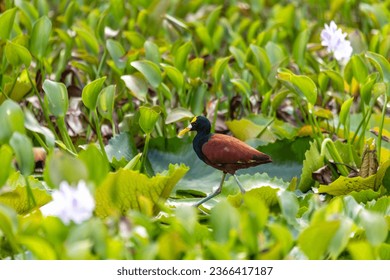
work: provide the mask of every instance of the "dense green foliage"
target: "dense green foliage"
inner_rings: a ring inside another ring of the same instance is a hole
[[[4,0],[0,5],[0,258],[9,259],[390,259],[390,108],[390,1],[359,0],[305,1],[245,0],[178,1],[120,0],[101,1],[81,0]],[[193,152],[190,138],[177,139],[178,129],[183,128],[194,115],[207,115],[212,121],[213,131],[229,133],[272,156],[273,164],[241,171],[238,176],[248,192],[242,197],[232,177],[227,178],[222,194],[198,209],[189,206],[218,185],[221,174],[198,160]],[[321,44],[321,32],[332,20],[345,32],[353,50],[352,57],[342,61]],[[75,195],[73,213],[44,215],[44,207],[59,201],[60,194]],[[75,209],[87,212],[91,206],[94,210],[92,217],[79,214]],[[91,192],[93,200],[77,201]],[[37,162],[43,152],[44,164],[41,168]]]

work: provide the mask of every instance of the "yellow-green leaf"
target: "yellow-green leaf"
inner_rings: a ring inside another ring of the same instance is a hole
[[[365,178],[359,177],[361,176],[351,178],[347,177],[341,176],[335,181],[328,185],[320,185],[318,192],[321,193],[327,193],[331,195],[344,195],[349,193],[353,191],[358,191],[370,189],[374,189],[375,185],[376,178],[377,174],[375,174]]]
[[[0,203],[8,206],[12,208],[19,214],[26,214],[32,210],[32,204],[27,192],[27,186],[19,184],[17,187],[11,190],[3,188],[0,194]],[[37,187],[32,186],[31,188],[32,194],[34,198],[37,205],[35,206],[39,207],[51,201],[51,197],[46,190],[41,189]],[[33,180],[31,177],[29,180]]]
[[[298,245],[308,258],[312,260],[316,260],[323,259],[328,249],[329,244],[336,233],[340,225],[340,221],[329,221],[309,226],[309,227],[302,231],[298,238]]]
[[[180,179],[184,176],[188,169],[185,165],[170,165],[168,171],[150,178],[145,175],[137,171],[121,169],[114,173],[109,173],[107,177],[97,189],[95,197],[96,203],[95,214],[101,217],[104,217],[117,212],[124,213],[131,209],[142,211],[144,205],[146,200],[153,205],[153,214],[157,214],[159,210],[158,204],[164,202],[169,196],[173,188]]]
[[[87,108],[91,110],[95,110],[96,109],[98,97],[104,83],[106,79],[105,75],[104,77],[95,80],[86,85],[83,89],[82,94],[82,100],[84,104]]]

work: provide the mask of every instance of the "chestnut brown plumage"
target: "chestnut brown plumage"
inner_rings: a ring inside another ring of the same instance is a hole
[[[231,136],[220,134],[216,134],[210,133],[211,127],[209,120],[205,117],[199,116],[193,119],[188,127],[182,130],[179,134],[180,137],[189,131],[198,131],[193,141],[193,147],[198,157],[207,164],[219,170],[223,171],[222,179],[217,190],[213,193],[196,203],[195,206],[199,206],[214,197],[220,193],[227,173],[233,175],[242,193],[245,193],[245,191],[235,174],[235,172],[239,169],[247,168],[267,163],[272,162],[271,158],[267,155],[255,149],[243,142]]]

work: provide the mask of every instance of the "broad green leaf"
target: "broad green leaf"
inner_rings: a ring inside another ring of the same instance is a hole
[[[379,247],[378,254],[380,259],[383,260],[389,260],[390,258],[390,245],[386,243],[382,243]]]
[[[379,54],[371,52],[367,52],[366,55],[366,56],[379,72],[384,82],[389,83],[390,83],[390,64],[388,60],[386,58]]]
[[[25,133],[24,122],[24,115],[22,110],[18,103],[8,99],[0,105],[0,144],[8,142],[14,132]]]
[[[133,96],[142,101],[146,101],[146,96],[148,92],[148,86],[146,81],[144,77],[137,73],[132,75],[127,75],[121,76],[121,78],[124,82],[126,86],[130,91]]]
[[[310,149],[305,152],[305,160],[303,161],[303,165],[301,177],[299,185],[299,189],[304,192],[308,191],[309,190],[313,187],[315,182],[313,178],[312,177],[312,173],[320,168],[324,166],[324,156],[320,154],[315,141],[313,141],[310,146]]]
[[[218,6],[210,13],[209,14],[206,21],[206,25],[208,34],[213,34],[213,32],[215,32],[220,15],[221,14],[222,6]]]
[[[29,79],[29,74],[27,69],[24,69],[20,74],[15,82],[10,82],[5,84],[4,87],[4,91],[8,93],[8,97],[14,101],[19,102],[27,95],[31,92],[32,88],[32,87],[31,83]],[[0,103],[3,101],[0,93]]]
[[[126,53],[123,47],[120,42],[116,41],[112,39],[108,39],[106,42],[106,47],[115,64],[119,69],[123,70],[126,66],[126,60],[122,57],[124,57]]]
[[[375,186],[376,174],[370,176],[366,178],[358,177],[352,177],[352,178],[341,176],[330,184],[328,185],[321,185],[318,189],[318,193],[327,193],[333,195],[344,195],[349,193],[353,191],[358,191],[370,189],[374,189]]]
[[[180,71],[185,71],[188,60],[188,56],[192,48],[192,42],[190,41],[188,41],[178,48],[174,53],[174,66]]]
[[[187,74],[190,78],[194,79],[203,77],[204,65],[204,59],[202,58],[193,58],[189,63],[187,71],[188,72]]]
[[[0,40],[5,40],[9,39],[11,31],[13,27],[15,17],[17,9],[18,8],[13,8],[3,12],[0,16],[0,27],[1,25],[0,32]]]
[[[98,97],[102,89],[104,83],[106,79],[106,77],[102,77],[100,78],[95,80],[89,83],[83,88],[82,93],[82,100],[85,106],[89,109],[93,111],[96,110]]]
[[[223,74],[227,66],[230,59],[230,57],[225,57],[223,58],[218,58],[213,68],[213,76],[216,84],[219,84],[221,80]]]
[[[366,3],[362,3],[359,5],[359,9],[362,13],[364,15],[374,24],[375,28],[379,29],[383,27],[387,24],[388,24],[389,20],[387,11],[385,7],[385,3],[381,2],[371,3],[372,2],[368,2]]]
[[[243,207],[245,210],[241,211],[241,215],[247,215],[248,212],[252,214],[252,218],[248,226],[255,227],[255,235],[261,230],[266,227],[269,215],[269,209],[266,205],[272,205],[274,198],[274,194],[271,189],[269,193],[270,197],[263,196],[259,195],[262,191],[254,189],[249,191],[244,195],[243,199],[244,203],[239,208]],[[262,193],[265,194],[266,192]],[[230,202],[230,196],[229,199]]]
[[[21,45],[14,43],[10,41],[7,41],[5,48],[5,55],[10,64],[14,66],[19,66],[23,63],[26,68],[28,68],[31,62],[32,58],[30,53],[28,49]]]
[[[243,93],[245,96],[249,99],[252,94],[250,86],[247,81],[246,81],[242,79],[231,79],[230,81],[235,85],[239,92]]]
[[[339,255],[343,252],[348,244],[351,235],[353,231],[353,224],[352,220],[348,219],[343,219],[337,231],[332,239],[329,244],[328,249],[330,256],[333,259],[337,259]]]
[[[183,89],[185,81],[184,78],[183,74],[176,68],[172,66],[164,64],[163,67],[168,77],[171,81],[175,87],[177,91],[181,92],[182,88]]]
[[[51,81],[46,79],[44,82],[42,87],[45,93],[44,102],[45,100],[45,105],[48,109],[50,113],[56,117],[65,117],[68,107],[69,102],[68,98],[68,94],[66,86],[62,83]]]
[[[29,49],[34,56],[40,60],[41,60],[46,56],[46,52],[47,48],[49,45],[49,39],[51,35],[52,29],[52,24],[50,20],[47,16],[43,16],[34,23],[33,28],[31,34],[30,44],[30,48]],[[44,40],[41,38],[45,38]]]
[[[166,14],[164,15],[165,19],[166,19],[177,28],[178,27],[187,31],[191,31],[190,30],[189,26],[182,21],[168,14]]]
[[[364,241],[354,241],[356,242],[351,242],[349,243],[347,248],[353,260],[375,260],[374,249],[368,242]]]
[[[165,123],[167,124],[179,122],[184,120],[193,118],[194,116],[195,115],[188,110],[183,108],[175,108],[170,112],[169,112],[166,118]]]
[[[366,65],[361,55],[353,55],[349,63],[352,63],[352,67],[354,76],[359,83],[363,83],[366,79],[368,75],[368,70]]]
[[[93,31],[89,29],[85,28],[77,27],[73,27],[73,29],[77,34],[76,38],[85,45],[88,52],[92,53],[92,55],[97,56],[99,53],[99,43]]]
[[[31,176],[26,177],[21,175],[19,172],[14,172],[9,178],[7,184],[9,188],[3,189],[0,193],[0,204],[4,204],[12,208],[19,214],[23,215],[29,213],[30,211],[47,203],[52,199],[48,192],[40,181],[35,178]],[[36,207],[31,203],[31,199],[30,195],[32,195],[36,203]],[[31,190],[30,194],[28,192],[26,180],[28,180]]]
[[[279,65],[280,63],[286,56],[284,53],[283,49],[277,44],[272,41],[268,41],[265,47],[266,52],[272,66]]]
[[[359,214],[359,219],[358,223],[365,229],[367,239],[371,245],[376,246],[380,244],[386,240],[388,233],[388,226],[385,218],[381,214],[363,209]]]
[[[101,116],[111,121],[113,120],[113,114],[115,98],[115,94],[116,86],[114,85],[110,85],[110,86],[103,88],[99,95],[98,100],[98,110]]]
[[[11,208],[5,205],[0,203],[0,230],[5,237],[9,242],[12,248],[12,249],[17,250],[18,246],[16,241],[16,237],[17,231],[19,226],[17,213]]]
[[[26,107],[24,110],[24,114],[25,128],[31,131],[41,134],[45,137],[46,143],[49,148],[54,148],[55,142],[55,137],[52,131],[38,123],[33,114]]]
[[[19,168],[24,176],[28,176],[33,172],[35,164],[33,151],[31,139],[24,134],[18,132],[14,132],[12,136],[9,141],[10,145],[14,151]]]
[[[388,160],[381,164],[378,169],[376,174],[375,189],[376,190],[380,187],[381,183],[389,192],[390,188],[390,159],[388,159]]]
[[[67,6],[64,14],[65,22],[68,28],[71,28],[72,24],[73,26],[74,19],[78,12],[80,8],[78,2],[70,2]]]
[[[340,110],[339,117],[339,122],[345,126],[346,126],[346,122],[347,118],[350,114],[350,108],[354,99],[353,97],[352,97],[343,102],[343,103]]]
[[[0,145],[0,190],[4,184],[7,180],[11,169],[13,157],[13,152],[9,145]]]
[[[226,122],[227,125],[229,129],[233,132],[234,136],[243,141],[245,141],[252,138],[256,138],[259,134],[264,128],[247,119],[243,119],[239,120],[235,120]]]
[[[318,224],[312,225],[303,230],[300,234],[298,238],[298,246],[305,254],[310,260],[319,260],[324,258],[329,249],[330,244],[340,226],[340,221],[325,221]]]
[[[89,144],[87,148],[79,153],[79,157],[84,163],[88,171],[88,178],[96,184],[94,185],[99,185],[104,179],[109,171],[109,164],[105,158],[100,150],[93,144]]]
[[[161,84],[162,80],[162,76],[160,68],[156,64],[151,61],[147,60],[141,60],[139,61],[134,61],[130,64],[144,75],[144,76],[152,86],[152,87],[157,88]]]
[[[144,44],[145,52],[145,56],[148,61],[152,61],[154,63],[158,65],[161,61],[161,57],[158,46],[154,43],[151,41],[146,41]]]
[[[257,45],[252,44],[251,43],[250,48],[254,56],[257,68],[260,70],[261,75],[265,81],[266,81],[271,70],[271,63],[265,50]]]
[[[380,193],[375,191],[372,189],[366,189],[368,190],[354,191],[350,192],[348,195],[352,196],[358,203],[366,203],[375,199],[376,199],[382,195]]]
[[[313,112],[315,116],[328,120],[329,120],[333,119],[334,115],[334,114],[331,110],[325,109],[321,107],[315,107]]]
[[[326,88],[325,88],[322,81],[323,81],[324,77],[328,77],[332,83],[332,87],[337,91],[342,92],[344,92],[344,81],[340,73],[332,70],[323,70],[325,71],[321,71],[319,75],[319,81],[321,88],[321,90],[325,92],[328,89]]]
[[[232,46],[229,47],[230,54],[231,52],[236,61],[239,67],[243,69],[245,67],[245,63],[246,59],[244,52],[240,49],[236,47]]]
[[[370,101],[374,98],[372,95],[372,91],[374,84],[378,81],[379,75],[376,71],[375,73],[370,74],[362,85],[360,91],[361,97],[364,102],[366,105],[370,104]]]
[[[76,184],[81,180],[87,181],[88,177],[88,170],[85,163],[81,160],[63,152],[58,152],[50,154],[47,158],[44,173],[44,180],[50,187],[54,189],[58,189],[61,182],[66,181],[71,185]]]
[[[229,241],[231,236],[233,232],[238,230],[239,224],[240,219],[239,218],[238,211],[225,200],[219,203],[211,209],[210,220],[210,224],[213,231],[213,235],[215,240],[220,243],[225,243]]]
[[[123,161],[124,164],[121,167],[125,166],[137,153],[136,146],[133,137],[128,133],[123,132],[110,139],[108,144],[106,147],[106,151],[108,158],[112,164],[116,167],[114,163],[119,163]]]
[[[278,198],[280,207],[283,215],[288,222],[288,223],[293,225],[298,223],[297,222],[296,217],[299,210],[299,205],[298,200],[295,194],[291,192],[285,191],[280,191],[278,194]]]
[[[97,216],[104,217],[116,213],[122,214],[127,213],[129,209],[138,210],[142,210],[142,201],[149,201],[153,207],[153,214],[159,213],[159,204],[164,203],[169,196],[173,188],[176,184],[184,175],[189,169],[183,165],[170,165],[168,171],[157,175],[151,178],[137,171],[122,169],[114,173],[110,173],[96,190],[95,198],[96,202],[96,207],[95,212]]]
[[[19,0],[17,0],[13,2],[15,2],[15,6],[21,11],[21,19],[24,24],[25,24],[29,31],[31,31],[33,24],[37,21],[39,17],[39,13],[37,9],[33,6],[35,5],[29,1]]]
[[[193,92],[191,102],[191,111],[192,111],[194,115],[199,115],[203,113],[205,106],[205,99],[207,96],[208,90],[208,86],[207,84],[202,82]]]
[[[123,169],[134,170],[138,170],[139,163],[140,165],[141,163],[141,159],[142,153],[139,153],[131,159],[123,168]]]
[[[33,256],[40,260],[54,260],[58,259],[58,257],[54,249],[50,243],[44,238],[38,235],[30,236],[23,235],[18,237],[18,243],[19,243],[25,247],[26,247],[28,251],[32,253]]]
[[[139,108],[140,112],[139,124],[144,133],[149,134],[153,131],[155,125],[158,120],[159,116],[160,118],[161,111],[160,107],[155,106],[151,107],[142,106]]]
[[[304,29],[306,30],[301,31],[298,35],[294,42],[293,47],[293,57],[300,68],[302,69],[304,65],[305,61],[305,57],[307,46],[307,44],[309,40],[310,34],[308,29]]]
[[[133,46],[136,48],[142,48],[146,39],[143,36],[143,35],[138,32],[134,31],[124,31],[124,35],[131,44]]]
[[[383,216],[390,216],[390,197],[388,196],[382,196],[381,198],[377,199],[374,203],[370,203],[366,208],[371,211],[381,214]]]
[[[296,75],[287,69],[282,68],[277,70],[277,79],[281,81],[285,86],[302,98],[306,100],[313,105],[316,103],[317,97],[317,88],[315,84],[312,79],[307,76],[303,75]]]
[[[215,48],[212,37],[210,35],[208,32],[207,28],[201,23],[198,23],[196,28],[195,29],[196,34],[199,38],[204,46],[208,51],[208,53],[210,53],[214,52],[214,48]]]
[[[253,185],[251,189],[245,193],[245,196],[253,197],[253,199],[262,200],[268,208],[273,208],[278,206],[278,198],[277,194],[279,190],[279,189],[274,187],[268,186],[266,182],[263,182],[264,186],[258,187],[254,187]],[[228,197],[229,202],[233,204],[234,206],[238,207],[241,205],[242,201],[242,195],[240,194],[236,194],[238,195]],[[240,180],[240,182],[246,183],[250,183],[250,180],[244,181]],[[224,183],[224,188],[227,188],[229,184]]]
[[[282,259],[289,253],[291,249],[294,245],[294,240],[292,235],[292,231],[291,233],[288,228],[280,224],[275,223],[273,224],[269,224],[268,227],[272,235],[276,240],[276,244],[273,246],[280,252],[277,259]]]

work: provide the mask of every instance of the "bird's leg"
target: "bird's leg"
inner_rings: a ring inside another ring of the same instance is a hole
[[[214,193],[211,194],[204,198],[198,202],[193,205],[196,207],[198,207],[205,202],[216,196],[221,193],[223,185],[226,175],[226,173],[224,172],[219,186]]]
[[[234,173],[233,175],[239,187],[242,194],[245,194],[246,191],[245,190],[239,181],[236,175]]]

